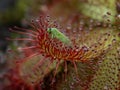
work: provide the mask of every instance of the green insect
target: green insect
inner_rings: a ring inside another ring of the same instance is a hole
[[[48,30],[47,30],[49,34],[50,34],[52,38],[56,38],[63,42],[64,43],[68,45],[72,44],[71,43],[71,42],[67,36],[66,36],[62,33],[56,28],[48,28]]]

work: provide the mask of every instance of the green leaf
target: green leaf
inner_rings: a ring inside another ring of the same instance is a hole
[[[98,1],[94,0],[88,0],[88,2],[86,3],[80,3],[80,7],[79,5],[81,11],[84,15],[88,16],[94,19],[96,19],[103,22],[104,20],[106,22],[108,18],[112,24],[113,23],[115,22],[115,17],[114,17],[116,14],[117,13],[116,8],[116,3],[115,5],[116,1],[117,0],[106,0],[108,1],[104,0],[96,0]],[[111,15],[107,15],[107,12],[111,13]],[[104,18],[105,15],[106,15],[108,16]]]

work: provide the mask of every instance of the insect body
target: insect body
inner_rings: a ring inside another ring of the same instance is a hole
[[[48,28],[47,30],[49,34],[50,34],[52,38],[56,38],[63,42],[63,43],[71,45],[70,44],[71,42],[67,36],[66,36],[62,33],[56,28]]]

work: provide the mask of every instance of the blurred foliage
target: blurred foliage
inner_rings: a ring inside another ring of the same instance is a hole
[[[4,11],[0,11],[1,15],[0,13],[0,23],[3,24],[9,23],[13,23],[21,21],[21,19],[24,17],[25,13],[26,9],[27,11],[28,6],[31,1],[32,0],[16,0],[15,5],[9,8]]]
[[[79,6],[82,13],[94,19],[98,19],[96,20],[107,22],[107,19],[109,19],[111,23],[114,23],[115,21],[115,15],[117,14],[116,7],[116,1],[118,0],[86,0],[86,1],[82,3],[81,2]],[[108,14],[107,13],[108,12],[112,15],[110,16],[104,16]]]

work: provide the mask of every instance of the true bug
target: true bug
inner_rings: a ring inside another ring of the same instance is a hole
[[[56,38],[63,42],[63,43],[71,45],[70,44],[71,42],[68,37],[67,37],[56,28],[48,28],[48,30],[47,30],[49,34],[50,34],[52,38]]]

